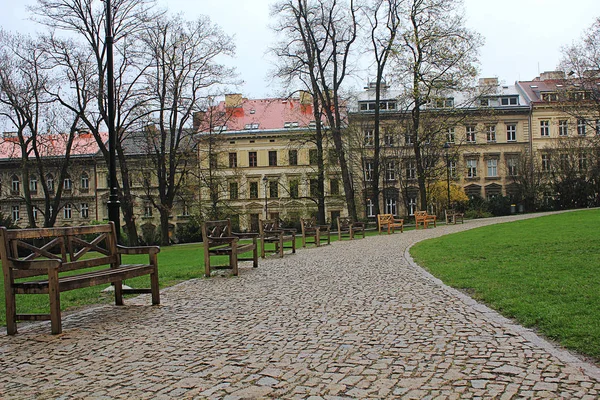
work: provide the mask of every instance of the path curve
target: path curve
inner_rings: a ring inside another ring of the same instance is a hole
[[[295,255],[261,261],[258,269],[241,267],[240,276],[190,280],[161,291],[162,305],[152,308],[146,295],[127,301],[127,306],[98,305],[64,317],[62,335],[51,336],[46,322],[21,327],[17,337],[0,336],[0,398],[129,398],[134,399],[207,398],[409,398],[599,398],[600,376],[597,368],[552,345],[437,280],[413,263],[407,250],[418,241],[481,226],[539,216],[539,214],[468,221],[464,224],[367,238],[297,251]]]

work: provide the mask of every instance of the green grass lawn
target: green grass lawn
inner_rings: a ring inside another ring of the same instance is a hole
[[[158,255],[159,271],[159,281],[161,289],[186,280],[203,277],[204,270],[203,247],[202,243],[196,243],[163,247]],[[88,288],[79,289],[61,293],[61,309],[66,310],[93,304],[110,303],[114,302],[114,294],[101,292],[107,286],[95,286]],[[49,313],[49,307],[47,295],[17,295],[17,313]],[[150,288],[149,276],[144,276],[124,281],[127,285],[137,288]],[[6,326],[4,290],[0,290],[0,326]],[[123,256],[123,263],[148,263],[148,256]],[[227,257],[214,257],[211,262],[225,265],[229,262]],[[296,238],[297,251],[301,249],[301,236]],[[337,241],[337,231],[332,232],[331,241]],[[367,236],[376,235],[377,231],[367,231]],[[244,253],[242,257],[251,257],[251,253]],[[272,249],[274,245],[270,244],[266,249]],[[0,274],[0,285],[4,283]],[[309,243],[308,247],[315,246]],[[286,253],[291,252],[287,248]],[[261,263],[259,258],[259,269]]]
[[[450,286],[466,291],[472,297],[486,303],[507,317],[515,319],[524,326],[534,328],[547,337],[559,342],[565,347],[600,360],[600,210],[585,210],[484,227],[421,242],[411,248],[411,254],[415,261]]]

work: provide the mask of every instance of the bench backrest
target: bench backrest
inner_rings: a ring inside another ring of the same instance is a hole
[[[414,214],[415,218],[423,218],[428,216],[427,211],[415,211]]]
[[[209,221],[205,221],[202,225],[202,232],[203,244],[206,252],[212,246],[214,246],[214,241],[212,240],[225,237],[232,237],[231,222],[229,218],[225,220]],[[218,245],[222,244],[219,241]]]
[[[316,217],[311,217],[313,218],[302,218],[300,219],[302,232],[303,234],[316,231],[317,227]]]
[[[262,237],[266,231],[267,232],[275,230],[279,230],[281,228],[281,224],[279,220],[280,219],[274,219],[262,220],[262,218],[259,222],[259,233]]]
[[[11,259],[30,261],[38,259],[54,259],[62,262],[59,272],[68,271],[118,263],[116,235],[114,225],[111,221],[109,224],[72,227],[15,229],[0,228],[0,251],[5,279],[9,277],[13,279],[42,275],[46,275],[48,271],[32,270],[13,270],[9,272],[11,265]]]
[[[352,219],[349,217],[337,217],[338,230],[349,230],[353,223]]]
[[[393,222],[393,215],[391,214],[379,214],[377,215],[378,221],[378,225],[380,226],[383,224],[387,224]]]

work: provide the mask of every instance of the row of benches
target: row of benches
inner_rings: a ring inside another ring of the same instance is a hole
[[[114,286],[115,305],[123,305],[123,294],[150,293],[153,306],[160,303],[157,256],[161,249],[156,246],[125,247],[117,244],[115,227],[112,222],[105,225],[95,225],[76,227],[20,229],[9,230],[0,226],[0,257],[2,262],[5,291],[7,333],[13,336],[17,331],[17,321],[28,320],[51,320],[51,332],[56,335],[62,331],[60,304],[60,292],[109,283]],[[230,220],[204,222],[203,226],[205,275],[209,277],[213,269],[230,268],[234,275],[238,274],[238,260],[248,260],[253,262],[253,268],[258,266],[258,239],[261,243],[261,257],[265,257],[267,245],[274,244],[273,251],[283,257],[285,247],[295,252],[296,230],[282,228],[278,220],[261,220],[259,233],[233,233]],[[26,314],[17,312],[16,294],[45,294],[49,296],[50,312],[46,314]],[[317,224],[315,218],[301,219],[302,247],[310,242],[319,247],[324,239],[330,244],[330,226]],[[349,218],[337,217],[339,240],[346,236],[353,240],[358,234],[365,238],[365,223],[353,221]],[[394,218],[391,214],[379,214],[378,219],[378,230],[386,229],[389,234],[397,228],[403,231],[403,220]],[[151,288],[146,289],[130,289],[123,286],[123,280],[149,275]],[[148,255],[148,263],[124,263],[122,257],[128,255]],[[425,213],[417,216],[417,228],[421,223],[426,229],[430,222],[436,223],[436,218]],[[218,266],[211,263],[211,256],[229,256],[229,265]],[[446,212],[446,222],[455,222],[464,216],[460,213]],[[240,258],[241,254],[251,252],[252,257]],[[240,239],[251,239],[241,243]]]

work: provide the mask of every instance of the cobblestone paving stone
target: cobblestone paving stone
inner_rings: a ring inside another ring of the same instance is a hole
[[[514,216],[374,237],[301,250],[295,255],[261,261],[258,269],[241,268],[239,277],[218,277],[188,281],[162,291],[162,306],[150,307],[145,295],[128,301],[125,307],[97,306],[65,316],[62,335],[51,336],[46,322],[21,327],[17,337],[0,337],[0,398],[108,399],[113,398],[148,399],[212,398],[227,399],[264,398],[332,399],[353,398],[460,399],[566,398],[591,399],[600,398],[600,375],[598,368],[579,360],[441,283],[411,262],[407,247],[425,238],[527,216]]]

